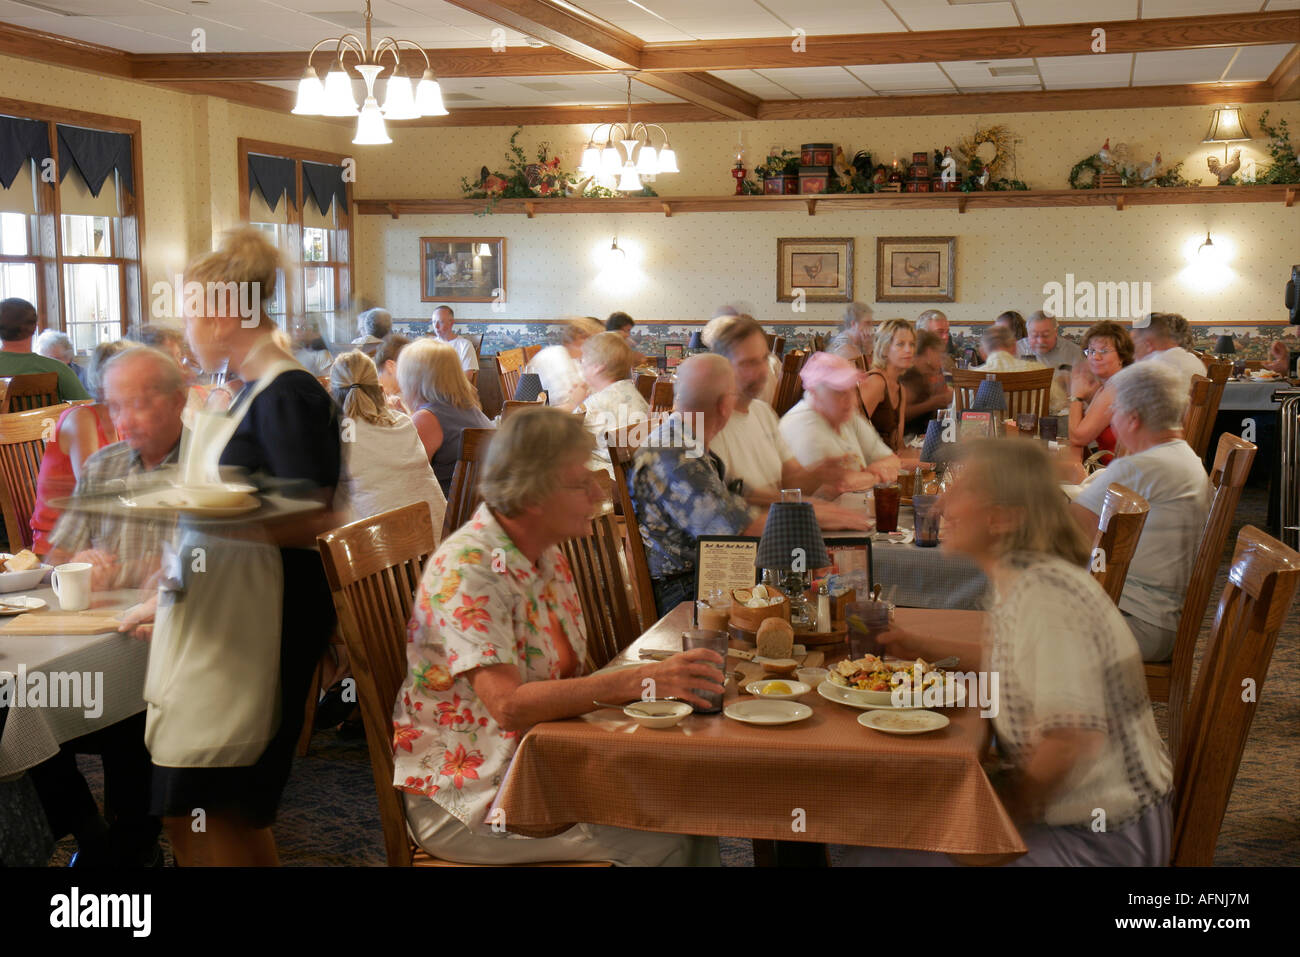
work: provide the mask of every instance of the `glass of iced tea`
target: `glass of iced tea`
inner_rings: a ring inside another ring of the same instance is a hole
[[[878,485],[874,486],[875,515],[878,532],[897,532],[900,500],[900,487],[897,483],[888,485]]]

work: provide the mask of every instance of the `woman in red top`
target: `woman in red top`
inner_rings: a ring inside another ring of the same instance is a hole
[[[86,459],[100,449],[119,440],[102,395],[102,370],[110,358],[135,344],[121,340],[102,343],[93,351],[87,374],[87,386],[95,401],[73,406],[64,411],[57,422],[53,439],[47,443],[36,482],[36,501],[30,523],[33,533],[32,551],[43,558],[51,548],[48,538],[61,514],[60,510],[50,507],[49,502],[72,495]]]
[[[1134,361],[1134,345],[1127,329],[1115,321],[1102,321],[1093,324],[1084,334],[1083,343],[1088,371],[1077,365],[1071,375],[1071,392],[1069,410],[1069,443],[1082,459],[1091,443],[1095,443],[1099,450],[1115,453],[1117,440],[1111,426],[1113,393],[1108,384],[1113,375]]]

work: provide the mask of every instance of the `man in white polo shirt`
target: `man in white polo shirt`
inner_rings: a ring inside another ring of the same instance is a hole
[[[1132,335],[1137,361],[1157,361],[1167,364],[1180,373],[1186,388],[1190,388],[1192,377],[1197,375],[1208,376],[1207,370],[1203,362],[1190,352],[1176,343],[1176,324],[1186,322],[1180,315],[1161,313],[1151,313],[1133,322]]]
[[[454,312],[449,306],[441,305],[434,310],[433,315],[434,331],[438,339],[454,347],[460,359],[462,367],[466,372],[477,371],[479,367],[479,361],[473,345],[469,340],[454,333]]]

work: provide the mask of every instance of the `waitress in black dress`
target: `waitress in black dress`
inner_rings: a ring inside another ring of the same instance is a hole
[[[316,535],[338,524],[330,509],[341,461],[339,424],[333,402],[317,380],[272,340],[273,321],[260,309],[255,315],[186,315],[188,341],[206,370],[227,366],[245,385],[225,413],[203,413],[196,429],[221,465],[245,468],[251,479],[293,480],[326,508],[275,523],[230,525],[194,523],[181,527],[171,573],[159,594],[145,694],[148,705],[146,739],[153,761],[153,813],[161,815],[179,865],[275,865],[278,859],[271,828],[288,777],[312,674],[332,634],[336,616],[315,543]],[[190,265],[186,281],[251,284],[261,305],[271,300],[280,256],[260,231],[247,226],[226,235],[218,249]]]

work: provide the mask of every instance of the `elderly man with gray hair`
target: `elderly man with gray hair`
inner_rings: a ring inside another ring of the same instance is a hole
[[[34,338],[33,351],[38,355],[59,361],[70,367],[82,385],[88,388],[85,370],[75,363],[75,348],[70,338],[66,333],[51,329],[47,329]]]
[[[695,600],[698,538],[704,535],[760,535],[766,522],[766,510],[752,516],[747,500],[725,484],[723,463],[708,447],[729,421],[737,400],[737,384],[731,364],[724,356],[710,353],[690,357],[678,368],[674,391],[674,413],[648,435],[633,459],[629,481],[632,500],[645,547],[658,613],[663,616],[683,601]]]
[[[1140,494],[1151,506],[1118,606],[1137,640],[1146,661],[1165,661],[1171,657],[1191,568],[1208,512],[1210,492],[1209,481],[1200,459],[1184,440],[1181,423],[1189,399],[1183,378],[1176,370],[1161,362],[1140,362],[1119,371],[1110,381],[1115,393],[1111,426],[1128,453],[1091,477],[1070,508],[1085,533],[1095,536],[1106,490],[1116,482]]]
[[[869,357],[872,353],[874,332],[873,311],[866,303],[854,302],[846,308],[843,320],[843,329],[832,338],[828,344],[826,351],[835,353],[851,361],[863,356]]]
[[[1162,362],[1177,370],[1183,377],[1185,388],[1190,388],[1192,378],[1197,375],[1209,376],[1204,363],[1194,355],[1179,344],[1183,329],[1187,326],[1187,321],[1177,314],[1151,313],[1133,322],[1132,335],[1137,360]]]
[[[372,357],[382,339],[391,332],[392,318],[390,311],[376,306],[359,314],[357,319],[359,336],[353,340],[350,344]]]
[[[938,336],[942,344],[945,357],[944,367],[946,371],[951,371],[960,355],[950,336],[950,323],[945,313],[936,309],[930,309],[922,312],[916,320],[916,329],[928,331]]]
[[[985,357],[985,363],[972,367],[976,371],[1001,372],[1015,372],[1042,369],[1042,364],[1035,360],[1017,357],[1015,353],[1016,341],[1012,332],[1003,326],[990,324],[981,335],[981,350]]]

